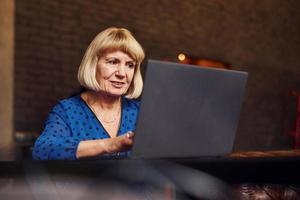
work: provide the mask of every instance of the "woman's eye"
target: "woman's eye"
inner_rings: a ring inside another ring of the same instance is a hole
[[[107,63],[112,64],[117,64],[119,62],[116,60],[108,60]]]
[[[127,64],[129,68],[134,68],[135,66],[135,64],[133,63],[129,63]]]

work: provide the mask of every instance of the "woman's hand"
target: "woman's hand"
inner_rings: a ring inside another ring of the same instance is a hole
[[[127,132],[126,134],[113,138],[111,138],[101,144],[105,146],[103,148],[105,149],[106,153],[113,153],[130,150],[131,149],[133,144],[134,134],[133,132]]]
[[[77,159],[86,158],[97,157],[104,154],[109,153],[115,153],[123,151],[130,150],[131,149],[133,144],[134,134],[133,132],[127,132],[126,134],[113,138],[105,139],[91,140],[81,141],[78,146],[76,153],[76,157]]]

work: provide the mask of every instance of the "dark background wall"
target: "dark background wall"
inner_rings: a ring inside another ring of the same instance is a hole
[[[110,26],[125,27],[132,31],[145,49],[148,58],[176,61],[177,54],[181,52],[199,57],[223,61],[231,64],[231,69],[249,72],[249,77],[245,101],[243,107],[236,140],[236,150],[266,150],[291,148],[291,139],[285,133],[284,121],[286,120],[286,109],[289,105],[287,100],[289,89],[300,90],[300,65],[298,61],[300,54],[300,1],[294,0],[209,0],[187,0],[183,1],[175,0],[134,0],[130,1],[118,0],[111,1],[97,0],[50,0],[15,0],[15,100],[14,104],[15,112],[15,130],[21,132],[40,132],[49,111],[58,100],[67,97],[79,87],[76,78],[77,70],[85,50],[95,35],[102,30]]]

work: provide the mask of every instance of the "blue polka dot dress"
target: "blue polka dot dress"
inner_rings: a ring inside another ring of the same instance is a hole
[[[109,135],[95,115],[81,97],[79,95],[60,101],[53,109],[48,116],[43,133],[39,136],[35,143],[32,154],[33,160],[76,160],[76,152],[79,142],[85,140],[90,140],[110,138]],[[126,133],[129,131],[134,131],[135,129],[139,108],[139,101],[122,98],[122,107],[120,127],[119,126],[118,136]],[[121,152],[117,154],[104,155],[101,157],[111,158],[115,158],[117,155],[123,157],[129,156],[130,152]]]

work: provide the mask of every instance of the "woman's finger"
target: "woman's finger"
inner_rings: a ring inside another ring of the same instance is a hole
[[[131,131],[130,131],[126,133],[126,137],[129,139],[132,139],[134,137],[134,133]]]

